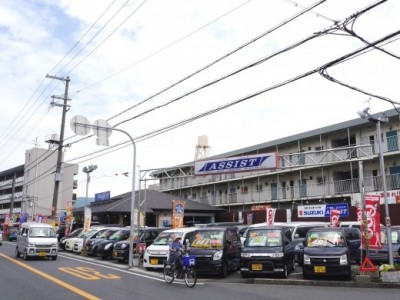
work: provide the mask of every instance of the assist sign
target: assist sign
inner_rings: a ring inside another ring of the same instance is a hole
[[[298,216],[299,218],[312,217],[330,217],[331,210],[336,210],[340,211],[340,217],[348,217],[349,215],[349,211],[348,204],[346,203],[340,203],[338,204],[332,204],[314,205],[298,206]]]

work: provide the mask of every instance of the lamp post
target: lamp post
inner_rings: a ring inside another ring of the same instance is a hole
[[[123,130],[115,128],[110,126],[108,122],[104,120],[96,120],[92,125],[86,117],[80,116],[79,115],[72,118],[70,124],[71,128],[75,134],[82,135],[87,135],[90,131],[92,129],[98,137],[97,142],[99,144],[108,145],[108,138],[111,134],[111,131],[118,131],[124,133],[128,136],[132,143],[133,149],[132,183],[131,194],[131,201],[130,232],[129,255],[129,268],[134,267],[133,260],[133,248],[134,228],[135,196],[135,179],[136,157],[136,145],[131,135],[127,132]]]
[[[83,168],[82,171],[87,174],[86,189],[86,195],[85,206],[88,206],[88,191],[90,179],[90,173],[95,170],[97,169],[97,165],[90,165],[88,166]]]
[[[381,113],[377,118],[373,116],[369,113],[369,108],[365,108],[362,112],[358,112],[359,116],[364,119],[366,119],[371,122],[376,124],[376,131],[378,142],[380,168],[380,170],[382,181],[384,195],[385,215],[386,216],[385,221],[387,238],[388,250],[388,256],[389,264],[392,265],[394,264],[393,257],[393,252],[391,232],[391,223],[389,213],[387,194],[386,176],[384,166],[384,161],[382,149],[381,134],[381,124],[389,122],[388,118],[385,113]]]

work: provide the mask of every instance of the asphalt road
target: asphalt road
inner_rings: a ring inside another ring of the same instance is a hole
[[[232,273],[226,278],[200,278],[198,284],[192,289],[185,286],[181,280],[170,284],[165,283],[159,270],[149,272],[140,268],[129,270],[127,265],[110,261],[104,261],[100,259],[82,257],[78,255],[60,252],[57,261],[45,260],[34,260],[24,261],[23,259],[14,257],[15,243],[4,243],[0,248],[0,299],[22,299],[36,300],[57,299],[61,300],[82,299],[108,299],[163,300],[187,298],[191,300],[218,299],[224,300],[239,299],[294,299],[298,300],[323,299],[337,299],[343,297],[347,300],[358,299],[369,299],[392,300],[398,298],[399,289],[362,288],[338,285],[336,281],[330,281],[324,286],[306,286],[299,269],[292,273],[284,286],[280,282],[285,280],[272,278],[250,279],[242,279],[238,272]],[[296,281],[304,283],[299,285],[290,284],[290,281]],[[266,284],[248,284],[256,282]]]

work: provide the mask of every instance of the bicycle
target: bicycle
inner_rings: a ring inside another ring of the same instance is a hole
[[[183,279],[186,285],[191,288],[194,287],[197,281],[197,277],[196,272],[194,268],[196,261],[196,257],[189,255],[181,255],[182,269],[179,275],[175,268],[174,264],[169,262],[168,260],[164,261],[164,268],[163,273],[165,282],[171,284],[176,279]]]

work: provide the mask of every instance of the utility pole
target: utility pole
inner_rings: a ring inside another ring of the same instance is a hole
[[[53,100],[52,104],[56,106],[62,106],[63,110],[62,115],[62,119],[60,133],[60,138],[59,145],[57,151],[58,152],[57,156],[57,160],[55,178],[54,191],[52,204],[51,211],[51,220],[55,220],[58,202],[59,184],[62,179],[61,166],[62,168],[62,154],[64,137],[64,133],[66,114],[68,110],[69,105],[67,104],[69,99],[68,98],[68,93],[70,78],[67,76],[66,78],[53,76],[48,74],[47,73],[46,78],[60,80],[65,82],[65,88],[64,97],[60,97],[52,96],[53,98],[57,98],[63,100],[63,104],[56,104]]]

